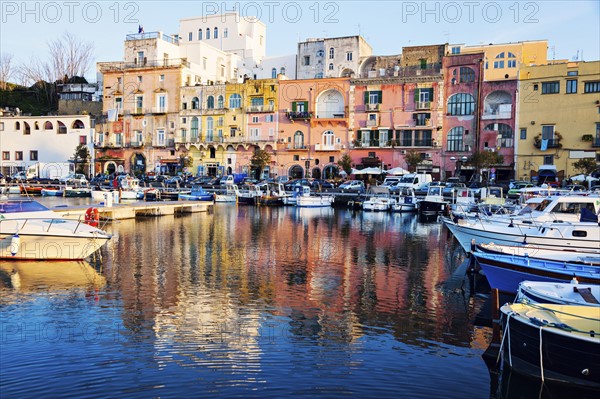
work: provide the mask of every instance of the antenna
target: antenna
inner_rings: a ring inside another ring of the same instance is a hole
[[[358,29],[358,34],[360,37],[361,33],[361,28],[360,24],[357,25]]]

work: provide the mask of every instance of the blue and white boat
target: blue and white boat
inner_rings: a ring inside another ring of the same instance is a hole
[[[189,193],[178,193],[178,200],[204,201],[208,201],[212,202],[215,198],[215,194],[207,192],[203,187],[199,186],[193,186]]]
[[[486,253],[474,250],[473,254],[484,273],[491,287],[507,293],[517,293],[521,281],[531,280],[547,282],[570,282],[574,276],[580,283],[593,284],[600,284],[600,267],[582,264],[531,258],[527,256],[520,256]]]
[[[600,285],[596,284],[580,284],[575,278],[569,283],[544,282],[538,281],[524,281],[519,284],[519,288],[517,293],[516,302],[522,302],[544,304],[549,304],[572,305],[600,307]],[[600,318],[600,310],[598,315]]]

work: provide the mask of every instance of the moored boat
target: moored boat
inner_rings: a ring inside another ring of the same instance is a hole
[[[516,300],[516,302],[541,303],[559,304],[566,305],[575,305],[600,307],[600,285],[594,284],[580,284],[575,278],[569,283],[544,282],[538,281],[524,281],[519,284]],[[600,318],[600,310],[598,315]]]
[[[506,304],[501,307],[501,323],[504,331],[501,349],[505,363],[513,370],[522,374],[539,378],[543,381],[550,381],[600,390],[600,320],[597,307],[545,304],[544,305],[519,303],[517,304]]]

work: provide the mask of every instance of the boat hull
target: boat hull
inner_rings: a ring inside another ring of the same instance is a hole
[[[592,313],[598,309],[587,307],[555,305],[544,305],[541,310],[525,304],[506,304],[501,309],[502,315],[501,320],[506,339],[502,347],[505,364],[517,372],[549,381],[587,388],[600,389],[600,335],[583,332],[592,330],[600,332],[600,320]],[[584,326],[575,319],[577,317],[591,319]],[[567,312],[570,316],[558,319],[553,315]],[[569,325],[579,331],[571,331],[560,326]]]
[[[524,281],[519,284],[517,296],[517,302],[523,302],[545,304],[577,305],[582,306],[600,306],[600,285],[568,283],[545,283],[537,281]]]
[[[14,251],[11,245],[13,235],[0,233],[0,259],[11,260],[81,260],[86,258],[103,246],[111,237],[107,235],[83,235],[79,236],[73,235],[52,235],[28,234],[20,233],[19,236],[20,243],[18,249],[14,255],[11,253]]]
[[[299,207],[312,208],[327,207],[331,207],[333,202],[333,197],[305,197],[299,196],[296,200],[296,206]]]

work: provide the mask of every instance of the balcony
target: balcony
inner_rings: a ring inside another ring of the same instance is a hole
[[[131,141],[129,145],[129,147],[134,148],[140,148],[144,146],[144,142],[142,141]]]
[[[132,41],[152,39],[160,39],[169,43],[177,45],[179,44],[179,40],[177,37],[168,35],[158,31],[156,32],[141,33],[135,34],[130,34],[126,35],[126,41]]]
[[[365,104],[365,110],[368,111],[379,111],[380,107],[380,104],[376,103],[377,104],[372,104],[369,103]]]
[[[505,111],[493,110],[495,111],[484,112],[482,116],[482,120],[497,119],[510,119],[511,117],[511,110]]]
[[[299,119],[307,120],[311,119],[314,115],[310,112],[302,111],[293,111],[291,112],[287,112],[286,115],[287,118],[292,121],[295,120],[301,120]]]
[[[318,143],[319,144],[315,144],[315,151],[338,151],[345,148],[346,147],[340,144],[325,145]]]
[[[379,125],[378,120],[376,119],[371,119],[366,121],[366,126],[369,127],[375,127]]]
[[[150,69],[148,68],[156,69],[180,67],[190,67],[190,63],[185,58],[177,59],[148,60],[146,57],[142,59],[134,59],[134,62],[102,62],[98,63],[98,68],[100,72],[104,73],[117,72],[121,72],[125,70],[136,69]]]
[[[561,148],[562,146],[560,143],[560,139],[549,139],[551,140],[547,140],[547,149],[556,148]],[[536,137],[534,140],[534,146],[539,149],[541,149],[542,145],[542,140]]]
[[[433,140],[431,139],[425,139],[421,140],[415,140],[414,142],[414,146],[417,147],[433,147]]]
[[[166,114],[167,112],[167,108],[165,107],[155,107],[152,109],[152,113],[155,114]]]
[[[130,113],[132,114],[130,115],[141,115],[145,114],[145,110],[144,109],[140,107],[136,107],[136,108],[131,109]],[[126,110],[125,114],[127,115],[128,113]]]
[[[308,148],[309,147],[305,145],[301,145],[287,144],[286,148],[289,150],[307,150]]]
[[[419,101],[415,103],[416,110],[430,110],[431,108],[431,102],[429,101]]]
[[[274,105],[253,105],[245,108],[247,114],[248,113],[263,113],[274,112]]]

